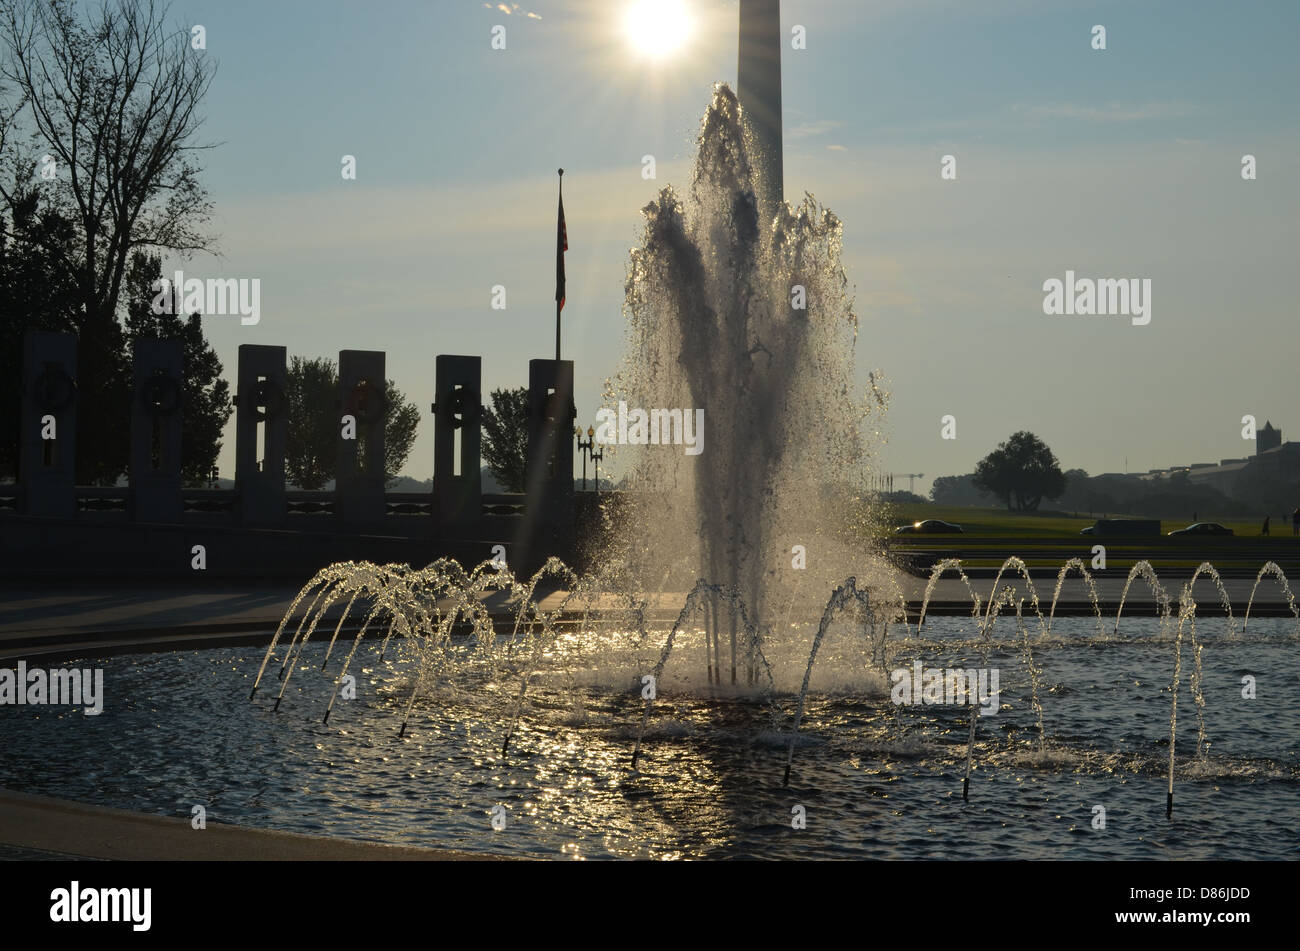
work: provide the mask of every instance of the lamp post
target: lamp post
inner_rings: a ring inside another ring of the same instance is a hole
[[[603,448],[600,450],[590,450],[589,453],[594,464],[595,478],[595,492],[599,495],[599,463],[603,458]],[[594,436],[594,429],[589,427],[588,432],[590,437]]]
[[[582,453],[583,462],[582,491],[587,491],[587,460],[591,452],[593,446],[594,432],[594,428],[588,427],[587,438],[584,443],[581,427],[575,426],[574,431],[577,438],[577,444],[579,449]]]

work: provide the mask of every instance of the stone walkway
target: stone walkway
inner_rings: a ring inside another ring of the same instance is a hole
[[[208,822],[205,829],[195,830],[186,819],[141,814],[0,789],[0,850],[0,857],[27,861],[34,857],[58,859],[241,861],[254,860],[295,861],[460,861],[495,858],[437,850],[265,830]]]

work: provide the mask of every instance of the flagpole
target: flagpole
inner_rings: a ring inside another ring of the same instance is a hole
[[[561,313],[563,301],[557,295],[556,306],[556,354],[555,359],[558,366],[561,359]],[[562,209],[562,177],[564,173],[563,168],[558,169],[559,183],[560,206]]]

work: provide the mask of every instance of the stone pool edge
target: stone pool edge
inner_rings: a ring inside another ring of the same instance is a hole
[[[42,852],[59,853],[60,857],[133,861],[457,861],[500,860],[504,857],[258,829],[208,821],[206,829],[194,830],[187,819],[151,815],[18,792],[0,787],[0,844]]]

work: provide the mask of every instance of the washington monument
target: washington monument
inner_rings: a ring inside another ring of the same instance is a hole
[[[783,198],[782,112],[781,89],[781,58],[782,36],[780,20],[780,0],[740,0],[738,72],[737,94],[751,129],[757,154],[750,156],[760,180],[760,210],[769,217]]]

